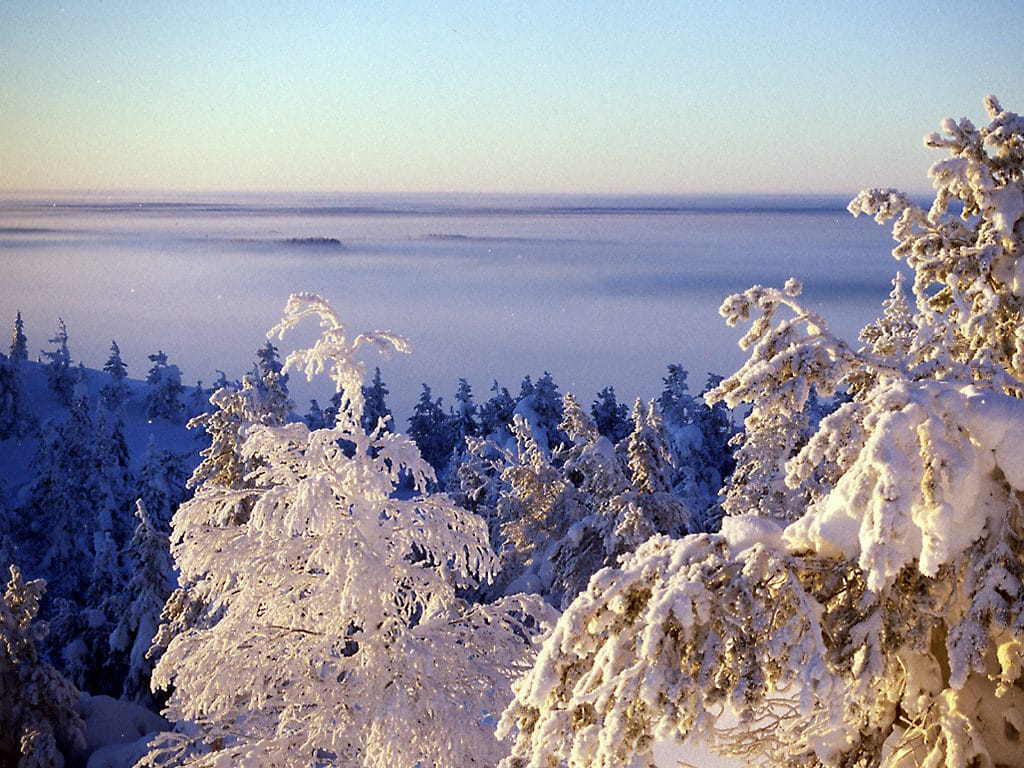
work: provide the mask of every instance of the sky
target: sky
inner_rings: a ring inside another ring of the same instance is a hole
[[[940,155],[923,147],[922,138],[948,116],[986,120],[982,98],[994,92],[1011,111],[1024,110],[1024,27],[1011,1],[962,4],[901,2],[464,2],[197,2],[0,0],[0,193],[39,190],[603,193],[854,193],[865,186],[894,186],[910,191],[928,190],[927,169]]]

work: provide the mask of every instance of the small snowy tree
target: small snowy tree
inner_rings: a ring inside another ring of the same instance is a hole
[[[110,354],[102,370],[109,374],[110,378],[102,387],[100,393],[103,404],[111,411],[117,411],[128,398],[129,390],[127,383],[127,367],[121,358],[119,348],[116,342],[112,340]]]
[[[530,673],[516,684],[517,699],[498,728],[518,739],[506,766],[650,766],[653,741],[701,735],[716,749],[779,766],[1004,767],[1019,766],[1024,748],[1024,376],[1022,291],[1024,227],[1024,120],[988,98],[991,125],[978,129],[966,120],[944,123],[948,138],[929,136],[927,144],[948,149],[953,157],[932,167],[937,202],[925,213],[896,192],[868,191],[851,203],[850,209],[895,219],[896,255],[915,270],[913,334],[899,329],[907,312],[890,303],[885,333],[867,332],[869,347],[854,351],[800,304],[794,282],[781,291],[759,287],[727,300],[721,311],[731,320],[751,320],[749,363],[708,395],[733,404],[748,402],[758,417],[791,434],[738,461],[764,461],[764,480],[748,472],[761,489],[794,494],[763,509],[752,496],[723,520],[721,534],[651,539],[615,569],[601,571],[563,615]],[[853,397],[825,418],[801,448],[796,445],[812,386],[824,395],[851,386]],[[787,306],[793,318],[777,316]]]
[[[451,420],[444,410],[442,398],[432,399],[431,389],[425,382],[422,386],[421,395],[409,420],[408,434],[415,442],[421,454],[438,475],[442,473],[450,458],[456,441]]]
[[[523,381],[520,397],[514,412],[528,421],[539,444],[547,452],[554,450],[567,439],[559,427],[564,415],[562,397],[550,373],[545,372],[534,386],[528,375]]]
[[[494,435],[507,430],[511,423],[516,401],[511,395],[508,389],[499,385],[495,379],[491,389],[492,397],[480,407],[480,427],[482,435]]]
[[[383,418],[387,431],[392,431],[394,426],[391,411],[387,404],[386,399],[389,392],[382,379],[380,369],[376,366],[373,380],[369,385],[363,385],[363,393],[365,404],[365,409],[362,419],[363,429],[369,433],[375,430]]]
[[[609,386],[600,391],[590,410],[600,434],[609,438],[613,444],[617,444],[631,432],[628,404],[617,401],[613,386]]]
[[[483,521],[439,495],[423,495],[432,473],[408,437],[376,429],[368,435],[363,428],[363,365],[354,355],[364,346],[407,351],[407,341],[390,333],[361,334],[351,340],[329,304],[316,295],[293,295],[274,333],[283,334],[308,317],[319,319],[324,333],[312,348],[292,352],[285,363],[310,377],[327,369],[340,395],[338,417],[333,428],[310,431],[304,423],[253,427],[241,448],[251,468],[249,488],[236,489],[206,481],[173,518],[172,549],[185,591],[198,594],[203,617],[188,619],[189,632],[172,631],[183,603],[172,597],[165,610],[172,636],[152,675],[155,685],[173,688],[166,711],[186,728],[150,754],[154,763],[381,766],[494,766],[504,751],[487,720],[510,698],[509,681],[527,658],[544,606],[522,597],[487,606],[471,606],[456,598],[456,590],[490,576],[496,567]],[[225,525],[219,522],[242,495],[254,499],[246,525]],[[394,494],[405,475],[412,479],[416,496]]]
[[[42,351],[42,357],[46,359],[46,372],[48,384],[51,389],[65,405],[70,405],[73,399],[73,394],[75,383],[75,375],[71,367],[71,358],[68,346],[68,335],[66,326],[63,320],[59,317],[57,331],[55,337],[50,339],[50,343],[57,346],[53,351]]]
[[[12,333],[9,351],[10,358],[16,362],[27,361],[28,357],[27,338],[24,332],[24,325],[20,310],[17,313]]]
[[[181,398],[184,393],[184,388],[181,382],[181,370],[176,366],[168,363],[166,353],[160,351],[148,357],[153,364],[147,375],[146,412],[148,418],[162,418],[172,422],[179,422],[184,414],[184,407]]]
[[[269,340],[256,351],[257,360],[251,372],[242,380],[242,389],[254,389],[258,401],[255,405],[260,414],[259,421],[266,424],[282,424],[287,421],[295,406],[289,395],[287,384],[289,376],[284,370],[278,355],[278,349]]]
[[[465,451],[465,438],[479,436],[480,426],[477,416],[477,409],[473,401],[471,386],[465,378],[460,378],[458,388],[455,397],[456,407],[454,417],[454,426],[453,430],[457,438],[456,450]]]

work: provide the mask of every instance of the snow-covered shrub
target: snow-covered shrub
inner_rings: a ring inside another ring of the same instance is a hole
[[[493,575],[495,564],[484,522],[441,495],[423,493],[433,474],[409,438],[379,428],[364,431],[363,364],[354,356],[364,346],[407,352],[407,341],[390,333],[361,334],[350,340],[330,305],[318,296],[300,293],[289,300],[284,318],[272,333],[283,334],[306,318],[318,319],[324,332],[312,348],[291,352],[285,365],[311,376],[327,370],[338,390],[340,408],[333,428],[311,430],[303,423],[251,427],[239,450],[248,472],[242,488],[208,479],[198,486],[195,497],[181,506],[173,519],[172,551],[184,591],[169,599],[164,615],[170,638],[153,674],[154,685],[172,689],[167,714],[181,726],[148,756],[151,764],[219,765],[224,764],[381,766],[495,766],[507,747],[494,738],[493,719],[511,697],[510,682],[530,660],[531,642],[549,613],[539,601],[521,596],[486,605],[469,606],[455,593]],[[253,500],[246,521],[228,520],[240,497]],[[414,494],[395,494],[406,477],[411,478]]]
[[[752,411],[720,534],[651,539],[614,569],[602,570],[563,615],[532,670],[516,684],[516,701],[504,714],[499,731],[517,738],[507,768],[650,766],[653,741],[701,735],[720,751],[781,766],[1013,767],[1024,753],[1024,399],[1024,120],[988,98],[989,126],[945,121],[946,138],[930,135],[925,143],[950,150],[951,158],[933,166],[936,202],[925,212],[899,192],[871,190],[854,199],[849,209],[895,220],[896,255],[915,271],[913,313],[894,291],[880,321],[864,331],[865,348],[855,349],[831,333],[821,318],[803,308],[795,280],[780,290],[758,287],[726,300],[721,310],[730,322],[750,321],[748,363],[709,394],[732,405],[748,403]],[[849,395],[816,427],[806,411],[814,393]]]

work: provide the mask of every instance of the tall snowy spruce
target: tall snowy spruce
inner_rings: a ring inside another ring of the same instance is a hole
[[[516,701],[504,715],[498,732],[516,736],[513,754],[502,766],[652,766],[652,742],[701,736],[721,752],[782,766],[1013,767],[1024,757],[1024,288],[1024,119],[988,97],[989,126],[949,120],[925,142],[950,154],[931,169],[937,197],[928,211],[893,190],[868,190],[851,202],[850,211],[894,221],[895,255],[914,271],[913,309],[901,302],[899,282],[879,321],[865,329],[859,350],[833,335],[822,318],[804,308],[796,280],[779,290],[759,286],[727,299],[721,310],[730,323],[751,322],[742,343],[751,351],[748,363],[708,394],[733,406],[748,403],[760,437],[739,453],[733,483],[745,478],[771,494],[755,499],[733,492],[720,534],[651,539],[615,568],[599,572],[563,615],[531,671],[516,684]],[[839,394],[839,406],[813,429],[805,410],[816,394],[824,398]]]
[[[319,320],[323,334],[312,347],[290,353],[285,366],[312,376],[326,370],[336,385],[339,408],[333,427],[311,430],[303,423],[251,426],[240,448],[247,482],[223,484],[209,475],[173,517],[171,547],[182,586],[196,599],[168,601],[163,620],[189,627],[171,638],[153,673],[154,684],[171,690],[167,714],[181,725],[149,754],[150,765],[495,766],[508,747],[494,738],[494,719],[511,698],[510,680],[522,672],[532,656],[531,640],[542,627],[547,608],[522,595],[489,605],[468,605],[455,594],[491,576],[496,566],[483,521],[439,494],[425,495],[433,473],[409,438],[378,428],[364,431],[363,364],[354,357],[364,347],[407,352],[407,341],[390,333],[361,334],[351,339],[328,303],[314,294],[292,296],[274,333],[283,334],[308,318]],[[248,518],[240,522],[232,513],[241,497],[250,499]],[[174,613],[182,608],[202,612],[184,621]],[[414,492],[395,493],[409,477]]]

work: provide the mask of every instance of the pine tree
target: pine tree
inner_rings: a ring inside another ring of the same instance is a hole
[[[26,436],[33,428],[34,418],[29,410],[21,373],[21,366],[17,360],[0,354],[0,440],[16,437],[20,438]]]
[[[259,422],[267,424],[283,424],[295,409],[287,388],[288,374],[283,371],[283,365],[279,359],[277,349],[269,340],[256,351],[257,361],[249,375],[243,378],[242,389],[254,389],[257,402],[252,406],[260,413]]]
[[[129,390],[127,383],[127,368],[120,356],[119,348],[116,342],[112,340],[110,354],[103,368],[104,372],[109,374],[110,380],[103,385],[100,392],[102,401],[106,408],[112,411],[117,411],[128,398]]]
[[[74,373],[71,368],[71,358],[68,347],[68,335],[64,321],[59,318],[57,332],[54,338],[50,339],[50,343],[57,346],[53,351],[43,351],[42,356],[47,360],[46,367],[47,380],[50,388],[65,405],[71,405],[75,381]]]
[[[150,439],[137,477],[134,498],[144,504],[148,514],[157,526],[167,527],[176,508],[190,495],[188,484],[190,479],[187,454],[179,454],[169,449],[161,449]]]
[[[24,326],[20,310],[17,313],[12,333],[9,351],[9,356],[12,361],[18,362],[27,361],[28,359],[27,339],[24,333]]]
[[[302,423],[253,427],[241,449],[252,468],[252,487],[239,492],[216,483],[204,483],[174,517],[172,546],[183,589],[200,597],[190,602],[171,596],[164,614],[170,640],[152,675],[156,686],[173,686],[167,712],[188,728],[151,753],[150,762],[192,764],[219,762],[290,765],[333,764],[386,767],[419,763],[437,766],[495,765],[504,750],[484,719],[509,699],[509,679],[519,671],[546,612],[541,604],[519,597],[498,604],[470,606],[456,598],[456,591],[492,574],[495,565],[483,522],[440,495],[424,494],[433,473],[406,436],[377,430],[368,435],[361,425],[363,365],[354,356],[364,346],[407,351],[406,340],[389,333],[360,334],[351,340],[329,305],[316,295],[293,296],[275,333],[282,334],[309,316],[320,321],[324,333],[312,348],[291,353],[285,365],[311,375],[327,369],[341,396],[338,418],[333,428],[311,431]],[[247,525],[217,525],[223,509],[235,506],[240,492],[255,499]],[[414,497],[394,494],[403,477],[412,478]],[[178,611],[199,605],[203,615],[187,619]],[[172,627],[185,619],[192,629],[178,633]],[[351,455],[341,451],[340,442],[352,444]]]
[[[613,444],[617,444],[629,434],[631,430],[628,405],[617,402],[614,387],[608,386],[599,392],[596,399],[591,408],[591,412],[599,432],[610,439]]]
[[[365,410],[362,418],[364,430],[369,434],[378,427],[379,423],[383,420],[385,430],[392,431],[394,427],[391,411],[387,404],[386,399],[389,392],[382,379],[379,367],[376,367],[374,377],[370,385],[363,387],[363,395],[365,403]]]
[[[477,409],[473,401],[471,386],[465,378],[460,378],[457,392],[455,396],[456,408],[454,416],[454,425],[453,430],[457,439],[456,449],[461,452],[465,452],[465,438],[480,435],[480,425],[477,419]]]
[[[136,505],[136,516],[138,523],[127,547],[130,575],[125,592],[129,599],[109,639],[110,650],[127,656],[127,671],[120,694],[122,698],[147,706],[153,706],[155,702],[150,690],[150,680],[155,659],[148,653],[158,628],[162,610],[172,591],[174,577],[169,547],[168,533],[162,525],[149,514],[141,498]]]
[[[506,387],[500,387],[495,379],[491,389],[492,397],[480,407],[480,427],[482,435],[496,435],[500,432],[507,432],[511,422],[516,402]]]
[[[449,416],[444,410],[442,398],[432,399],[431,389],[425,382],[422,386],[421,395],[409,420],[408,434],[415,442],[422,456],[438,475],[441,476],[451,457],[456,439]]]
[[[600,572],[563,615],[532,670],[516,684],[517,701],[503,716],[499,734],[517,733],[513,754],[503,765],[615,766],[649,764],[654,739],[703,736],[713,748],[757,762],[783,766],[1010,767],[1020,764],[1024,718],[1024,343],[1024,300],[1018,286],[1024,238],[1024,120],[988,98],[989,126],[946,120],[944,139],[932,134],[925,142],[952,155],[932,167],[937,199],[927,212],[892,190],[868,190],[849,207],[894,222],[895,254],[915,270],[913,332],[886,335],[911,344],[876,345],[884,337],[867,333],[868,347],[855,350],[831,333],[822,318],[803,307],[794,282],[780,291],[759,286],[727,299],[721,311],[731,322],[752,322],[744,341],[752,353],[746,365],[708,394],[731,405],[748,402],[762,423],[790,433],[759,455],[738,456],[738,470],[760,461],[794,493],[787,508],[737,504],[717,535],[652,538],[615,568]],[[826,396],[855,384],[850,397],[821,421],[813,435],[797,448],[805,423],[796,418],[815,390]],[[890,320],[907,314],[891,304]]]
[[[549,452],[555,449],[567,439],[559,428],[563,415],[562,399],[557,386],[550,373],[545,372],[535,385],[531,381],[529,375],[524,379],[519,400],[514,413],[520,414],[530,422],[536,438],[543,449]]]
[[[310,409],[303,419],[309,429],[314,430],[326,428],[328,425],[324,412],[319,405],[316,399],[312,399],[310,405]]]
[[[73,708],[80,696],[79,691],[50,665],[40,658],[37,645],[46,633],[46,625],[36,620],[45,583],[41,580],[25,581],[17,567],[11,564],[5,593],[0,601],[0,765],[20,767],[65,765],[65,757],[85,750],[85,725]]]
[[[183,418],[184,408],[181,398],[185,391],[181,381],[181,373],[177,366],[168,364],[166,352],[159,351],[148,357],[153,364],[147,375],[146,412],[148,418],[162,418],[172,422],[178,422]]]

